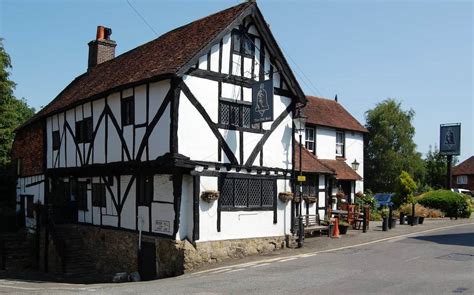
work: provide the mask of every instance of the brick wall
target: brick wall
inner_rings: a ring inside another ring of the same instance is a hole
[[[25,176],[43,173],[44,171],[44,138],[42,120],[32,124],[17,132],[12,149],[12,162],[16,172],[17,159],[21,158],[22,164],[22,168],[19,176]]]

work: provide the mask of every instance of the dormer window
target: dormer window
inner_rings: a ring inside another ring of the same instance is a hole
[[[244,33],[240,31],[234,30],[232,34],[233,50],[234,54],[240,54],[249,57],[253,57],[255,52],[254,37],[248,34]]]

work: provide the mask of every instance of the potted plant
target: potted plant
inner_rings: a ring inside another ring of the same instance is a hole
[[[343,220],[341,220],[338,225],[339,231],[341,235],[342,235],[346,234],[349,227],[349,223]]]
[[[393,210],[392,213],[392,219],[390,220],[391,224],[391,227],[392,229],[396,227],[397,220],[400,216],[400,212],[397,210]]]
[[[285,203],[294,199],[294,196],[292,192],[280,192],[278,196],[279,196],[280,201],[281,201]]]
[[[211,190],[206,190],[201,193],[201,199],[209,203],[210,203],[218,199],[220,195],[219,191]]]
[[[388,231],[389,214],[389,210],[388,207],[384,206],[381,210],[382,222],[382,227],[383,231]]]
[[[423,224],[425,217],[427,217],[429,213],[429,210],[425,207],[421,205],[417,204],[416,203],[415,212],[416,214],[419,218],[419,224]]]

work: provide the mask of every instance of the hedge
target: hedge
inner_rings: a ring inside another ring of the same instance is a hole
[[[435,191],[431,191],[424,194],[417,198],[418,203],[426,207],[442,210],[445,213],[447,217],[454,217],[469,218],[472,212],[472,203],[471,198],[462,194],[453,192],[448,190],[437,190]]]

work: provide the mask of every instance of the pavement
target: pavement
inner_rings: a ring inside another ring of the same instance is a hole
[[[417,226],[400,225],[388,232],[383,232],[379,223],[372,223],[368,232],[352,231],[338,239],[323,237],[307,238],[303,249],[286,249],[263,256],[256,256],[212,266],[179,277],[146,282],[115,284],[93,284],[89,285],[42,282],[14,279],[0,279],[0,293],[57,294],[89,293],[106,294],[250,294],[374,294],[474,294],[474,219],[441,220],[425,220],[425,224]]]

